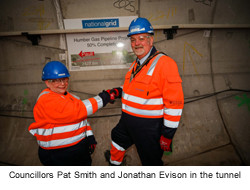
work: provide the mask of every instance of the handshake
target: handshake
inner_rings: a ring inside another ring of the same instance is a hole
[[[115,88],[104,91],[106,90],[104,90],[100,93],[99,94],[100,98],[101,97],[103,101],[103,107],[106,106],[107,103],[109,103],[113,104],[115,101],[115,99],[120,98],[121,98],[122,94],[122,88],[120,87],[116,88]]]

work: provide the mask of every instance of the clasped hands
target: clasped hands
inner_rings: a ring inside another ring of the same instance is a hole
[[[122,88],[118,87],[119,88],[115,88],[107,90],[107,92],[108,92],[110,96],[110,100],[109,103],[113,104],[115,101],[115,99],[120,98],[121,98],[122,92]]]

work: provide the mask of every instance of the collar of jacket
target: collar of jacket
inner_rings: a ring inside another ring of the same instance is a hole
[[[153,45],[153,47],[149,56],[149,57],[156,53],[157,51],[155,47]]]
[[[146,60],[142,63],[140,65],[135,71],[133,67],[133,69],[130,77],[130,83],[131,81],[135,76],[144,66],[148,64],[148,62],[153,58],[151,56],[155,55],[157,52],[156,48],[153,46],[153,47],[150,54]]]

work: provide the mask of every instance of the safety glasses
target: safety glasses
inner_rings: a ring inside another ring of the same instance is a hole
[[[132,44],[135,43],[137,42],[135,41],[143,42],[147,40],[145,39],[152,37],[149,35],[145,35],[147,36],[141,35],[140,36],[134,37],[135,36],[131,37],[130,36],[130,40]]]
[[[56,84],[64,83],[68,83],[69,79],[70,78],[61,78],[59,79],[53,79],[47,80],[50,82]]]

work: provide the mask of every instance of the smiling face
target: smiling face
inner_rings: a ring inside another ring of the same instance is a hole
[[[152,35],[146,34],[135,34],[130,37],[131,45],[133,51],[138,58],[141,59],[145,56],[146,56],[153,46],[153,40],[154,40]]]
[[[59,94],[63,94],[67,91],[69,78],[59,78],[61,79],[56,79],[46,80],[45,83],[50,90],[54,92]]]

